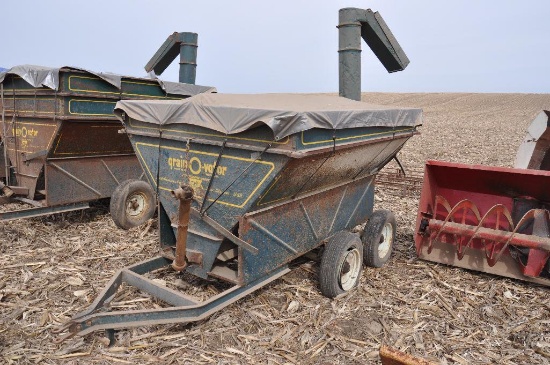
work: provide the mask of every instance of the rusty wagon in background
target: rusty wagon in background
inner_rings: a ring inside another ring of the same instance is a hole
[[[155,79],[134,78],[107,73],[98,73],[72,67],[52,68],[38,66],[22,65],[0,73],[0,93],[2,152],[0,159],[0,173],[2,193],[0,204],[18,202],[30,204],[31,208],[0,213],[0,220],[18,219],[87,208],[90,201],[117,196],[111,203],[111,212],[117,225],[126,228],[142,223],[152,215],[156,207],[155,193],[145,181],[141,181],[143,173],[126,134],[120,133],[122,126],[113,113],[116,101],[127,99],[161,99],[168,100],[181,99],[203,92],[216,91],[213,88],[181,83],[166,82]]]

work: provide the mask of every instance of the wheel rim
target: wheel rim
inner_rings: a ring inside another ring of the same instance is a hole
[[[128,215],[133,217],[141,215],[146,209],[147,203],[145,195],[141,193],[136,193],[129,196],[127,200],[126,211]]]
[[[355,284],[359,275],[361,270],[362,260],[361,254],[357,248],[353,248],[347,252],[344,258],[340,267],[340,272],[339,279],[341,288],[345,291],[351,290]]]
[[[390,250],[391,248],[392,241],[393,235],[393,228],[392,224],[389,222],[384,225],[380,239],[380,242],[378,248],[378,257],[382,258],[386,256]]]

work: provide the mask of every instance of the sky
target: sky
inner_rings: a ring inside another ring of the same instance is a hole
[[[0,67],[30,64],[58,67],[67,65],[131,76],[145,76],[144,66],[171,33],[188,31],[199,33],[197,84],[217,87],[219,92],[239,93],[292,92],[338,92],[338,9],[345,7],[369,8],[380,13],[411,61],[404,71],[389,75],[364,42],[362,56],[362,92],[497,92],[550,93],[549,71],[550,47],[550,0],[371,0],[365,1],[347,0],[110,0],[81,1],[77,0],[19,0],[2,2],[0,29],[3,35],[0,57]],[[165,80],[178,81],[178,60],[175,61],[160,77]]]

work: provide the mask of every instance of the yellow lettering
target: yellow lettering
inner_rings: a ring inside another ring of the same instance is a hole
[[[181,156],[179,157],[171,157],[167,158],[166,162],[171,170],[177,170],[184,171],[188,169],[194,175],[199,175],[201,174],[211,176],[214,171],[215,164],[209,163],[204,163],[200,158],[195,156],[189,159],[189,162]],[[218,166],[215,171],[217,175],[222,176],[226,174],[227,170],[227,166]]]
[[[189,168],[192,174],[193,173],[195,175],[199,174],[201,172],[202,166],[200,159],[196,157],[194,157],[190,159],[189,164],[190,164]]]
[[[196,191],[200,189],[204,189],[202,185],[202,179],[195,177],[190,177],[189,182],[191,187]]]
[[[33,128],[29,129],[26,129],[28,128],[24,126],[20,128],[12,128],[12,135],[18,137],[26,138],[28,137],[30,141],[31,140],[38,135],[38,131]]]

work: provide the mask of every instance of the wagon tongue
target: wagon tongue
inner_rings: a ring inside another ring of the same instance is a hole
[[[415,242],[417,254],[422,259],[519,279],[550,285],[550,189],[550,171],[503,168],[428,161],[425,171],[424,180],[417,219]]]

